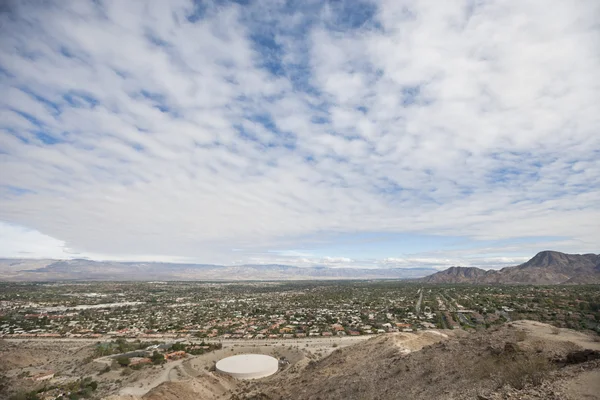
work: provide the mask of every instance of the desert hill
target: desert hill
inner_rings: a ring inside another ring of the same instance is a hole
[[[351,347],[337,350],[328,357],[307,367],[304,371],[293,376],[281,375],[279,380],[258,382],[232,398],[245,400],[322,399],[368,400],[383,399],[502,399],[517,394],[520,399],[578,399],[583,398],[600,399],[600,392],[596,392],[600,375],[600,344],[584,334],[564,329],[558,331],[549,325],[530,321],[518,321],[493,330],[474,333],[456,332],[439,342],[406,355],[397,344],[394,335],[384,335]]]
[[[194,378],[162,383],[140,397],[124,396],[111,396],[111,400],[171,400],[204,399],[227,400],[325,400],[448,399],[455,400],[544,399],[553,400],[600,399],[600,343],[598,337],[533,321],[516,321],[487,330],[476,332],[454,331],[423,331],[416,333],[396,333],[381,335],[355,345],[338,349],[322,359],[301,363],[286,369],[271,377],[255,381],[239,381],[229,378],[229,390],[217,392],[209,388],[219,379],[218,385],[223,386],[222,375],[207,372]]]
[[[497,271],[470,267],[453,267],[426,277],[421,280],[427,283],[468,283],[491,284],[567,284],[600,283],[600,255],[592,254],[567,254],[554,251],[542,251],[525,263],[512,267],[507,267]]]
[[[484,281],[485,277],[495,272],[493,271],[488,271],[475,267],[460,267],[452,267],[424,278],[423,281],[430,283],[478,283]]]

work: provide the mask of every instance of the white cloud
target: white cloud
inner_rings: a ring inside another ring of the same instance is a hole
[[[493,240],[548,236],[558,238],[553,244],[566,251],[597,251],[600,215],[599,115],[593,107],[600,102],[600,37],[595,19],[600,7],[596,1],[550,2],[532,1],[494,2],[378,2],[373,18],[350,30],[339,8],[310,3],[295,11],[260,2],[248,8],[233,4],[212,6],[193,24],[185,18],[195,11],[193,2],[65,2],[35,7],[15,1],[13,10],[0,14],[0,89],[4,95],[0,98],[0,221],[34,229],[32,254],[54,257],[66,248],[73,252],[122,258],[166,257],[224,263],[277,259],[266,251],[290,249],[316,235],[329,232],[409,232]],[[303,259],[326,264],[365,264],[367,260],[335,253],[330,259],[302,254],[284,260],[301,264]],[[395,265],[468,261],[475,244],[454,259],[396,257]],[[5,235],[2,239],[3,256],[19,253],[23,248]],[[256,35],[271,37],[282,49],[257,47]],[[534,244],[519,244],[520,253],[534,253]],[[265,60],[275,60],[284,73],[266,67]]]
[[[69,258],[72,256],[65,247],[65,243],[43,234],[37,231],[9,225],[10,224],[0,223],[0,253],[3,257],[18,258],[38,258],[42,257],[55,258]]]

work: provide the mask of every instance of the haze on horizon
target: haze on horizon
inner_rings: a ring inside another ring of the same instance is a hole
[[[530,0],[488,1],[303,1],[293,6],[283,1],[75,1],[4,1],[0,12],[0,257],[33,258],[77,258],[229,264],[268,263],[362,267],[434,267],[469,265],[492,268],[519,264],[544,249],[575,253],[597,252],[600,236],[600,29],[600,2],[592,0],[574,2]]]

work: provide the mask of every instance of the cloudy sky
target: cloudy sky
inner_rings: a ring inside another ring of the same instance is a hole
[[[545,249],[579,253],[600,251],[600,4],[597,0],[341,1],[103,1],[15,1],[2,1],[0,8],[0,256],[181,261],[228,264],[277,262],[298,265],[393,267],[467,265],[494,267],[517,264]]]

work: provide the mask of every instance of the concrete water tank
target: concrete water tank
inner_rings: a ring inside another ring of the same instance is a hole
[[[229,375],[238,379],[254,379],[266,377],[274,374],[278,371],[279,363],[277,359],[268,355],[256,354],[241,354],[222,359],[216,363],[216,370]]]

